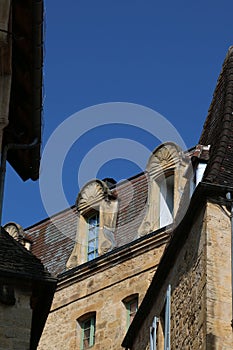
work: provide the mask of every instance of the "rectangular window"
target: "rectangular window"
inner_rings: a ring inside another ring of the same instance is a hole
[[[170,350],[170,319],[171,315],[170,308],[171,288],[170,284],[167,289],[166,295],[165,312],[165,333],[164,346],[164,350]]]
[[[150,350],[156,350],[157,346],[157,324],[159,321],[160,320],[156,317],[154,317],[152,325],[150,328]]]
[[[174,175],[172,174],[168,176],[167,176],[161,181],[159,185],[160,189],[160,227],[163,227],[168,225],[172,223],[173,221],[174,201]]]
[[[87,220],[88,228],[87,247],[87,260],[90,261],[97,257],[98,255],[98,246],[99,226],[99,216],[96,212],[94,215],[90,216]]]
[[[170,321],[171,315],[170,310],[171,288],[171,286],[169,285],[166,292],[165,304],[162,313],[160,314],[160,318],[154,317],[152,325],[150,328],[150,350],[170,350]]]
[[[81,343],[81,350],[84,350],[89,348],[94,345],[95,341],[95,316],[93,316],[81,323],[82,334]]]
[[[135,297],[135,298],[126,303],[127,317],[127,328],[129,327],[138,309],[138,297]]]

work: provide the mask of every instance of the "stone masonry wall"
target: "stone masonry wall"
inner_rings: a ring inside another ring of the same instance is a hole
[[[146,249],[139,255],[134,257],[132,253],[126,261],[112,264],[110,263],[108,268],[103,271],[95,272],[95,274],[90,273],[86,278],[71,284],[65,288],[61,289],[56,292],[50,315],[49,316],[39,346],[38,350],[69,350],[80,349],[80,331],[76,320],[81,316],[89,312],[96,312],[96,324],[95,345],[91,348],[94,350],[117,350],[121,349],[121,343],[127,330],[126,309],[122,301],[126,297],[135,293],[139,293],[139,303],[141,302],[153,276],[155,270],[158,264],[165,245],[150,250]]]
[[[180,252],[175,265],[164,284],[164,287],[155,303],[152,307],[152,311],[144,323],[136,340],[132,350],[140,350],[149,349],[149,328],[155,315],[159,316],[164,301],[164,297],[167,285],[170,283],[172,288],[171,307],[171,350],[175,349],[190,350],[204,349],[209,350],[228,350],[233,349],[233,334],[231,326],[232,314],[231,266],[231,230],[230,219],[226,214],[222,208],[215,204],[208,203],[205,211],[197,219],[192,229],[186,242]],[[157,350],[161,350],[159,346]]]
[[[31,321],[32,319],[32,311],[30,307],[30,298],[31,294],[26,290],[17,288],[15,291],[15,298],[16,300],[15,305],[5,305],[0,302],[0,350],[29,350],[30,346]]]
[[[205,345],[206,331],[206,250],[205,229],[206,223],[205,216],[203,211],[196,221],[192,229],[188,238],[180,252],[173,268],[164,284],[159,296],[156,301],[151,307],[151,311],[142,326],[138,335],[135,335],[135,341],[132,350],[147,350],[150,348],[149,343],[149,330],[154,316],[159,317],[164,306],[165,299],[165,295],[168,284],[171,284],[172,295],[171,300],[171,349],[186,350],[206,349]],[[163,350],[163,347],[158,346],[158,350]]]
[[[230,219],[219,206],[209,203],[207,209],[207,263],[207,349],[226,350],[233,349],[233,334],[231,325],[232,315],[232,301],[231,278],[231,230]]]

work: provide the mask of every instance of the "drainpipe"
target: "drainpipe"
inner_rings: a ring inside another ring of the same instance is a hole
[[[4,148],[1,156],[0,175],[0,227],[2,223],[2,211],[3,205],[4,187],[5,180],[6,166],[7,154],[8,150],[18,149],[23,150],[27,150],[35,148],[38,144],[38,138],[35,138],[33,142],[29,144],[7,144]]]
[[[232,196],[230,192],[227,192],[226,197],[226,198],[229,202],[230,217],[231,223],[231,278],[232,296],[232,315],[231,326],[233,329],[233,203]]]

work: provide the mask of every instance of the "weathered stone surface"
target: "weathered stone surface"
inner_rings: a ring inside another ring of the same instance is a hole
[[[54,350],[54,343],[57,349],[66,349],[72,350],[80,348],[80,339],[81,329],[77,322],[78,318],[86,313],[96,311],[96,330],[95,345],[91,348],[94,350],[103,350],[105,349],[120,350],[122,340],[127,330],[127,314],[125,306],[122,300],[128,296],[137,293],[139,294],[139,303],[141,302],[146,291],[149,285],[164,249],[165,243],[157,248],[149,249],[143,251],[138,255],[131,253],[126,261],[111,264],[103,271],[92,273],[90,272],[88,277],[72,283],[56,292],[50,315],[49,316],[38,349],[41,350]]]
[[[171,349],[194,350],[202,349],[211,350],[233,349],[233,338],[231,324],[232,315],[231,282],[231,234],[230,219],[219,206],[215,204],[207,203],[206,207],[198,217],[195,222],[184,245],[177,256],[175,264],[170,272],[158,297],[151,306],[151,311],[140,330],[139,334],[135,336],[135,341],[131,350],[145,350],[149,349],[149,329],[154,316],[160,317],[164,304],[166,286],[170,283],[172,288],[171,305]],[[164,348],[158,345],[158,350],[162,350]]]
[[[30,295],[27,291],[22,289],[16,288],[14,292],[16,301],[15,305],[5,305],[0,302],[0,350],[26,350],[30,348],[31,324],[32,315],[32,311],[30,307]]]

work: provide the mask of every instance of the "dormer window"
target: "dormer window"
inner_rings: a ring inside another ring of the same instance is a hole
[[[167,176],[163,177],[162,181],[159,183],[160,193],[160,227],[163,227],[168,225],[172,223],[173,221],[174,201],[174,174],[170,174]]]
[[[108,184],[100,180],[96,179],[87,183],[80,192],[76,201],[77,211],[78,216],[77,229],[74,248],[67,262],[66,267],[69,269],[86,262],[91,261],[99,256],[104,254],[113,249],[116,244],[114,235],[118,209],[118,201],[116,195],[108,186],[109,182],[112,183],[114,180],[108,181]]]
[[[146,212],[143,220],[138,230],[139,237],[156,230],[167,226],[173,223],[176,216],[182,194],[187,180],[184,176],[188,166],[187,160],[179,146],[171,142],[167,142],[157,147],[150,157],[146,168],[148,179],[148,197],[146,205]]]
[[[97,213],[95,213],[93,214],[87,218],[88,231],[87,236],[87,261],[91,261],[92,260],[98,256],[98,249],[99,229],[99,214]]]

